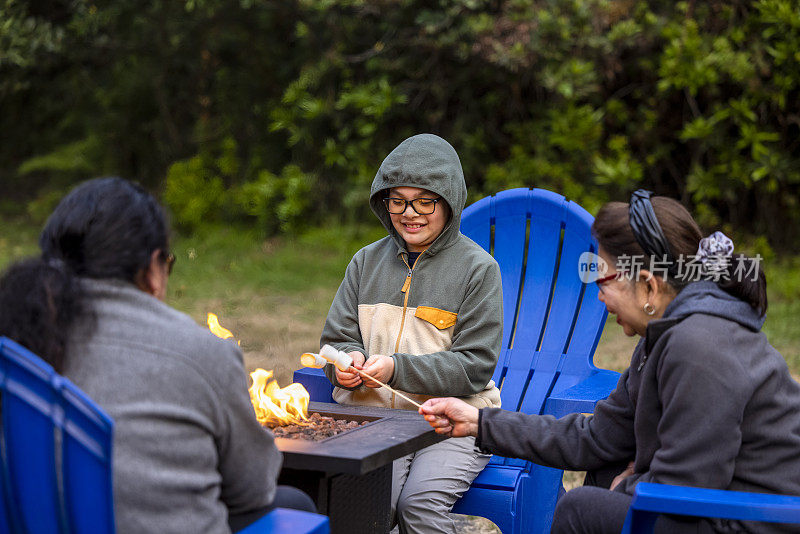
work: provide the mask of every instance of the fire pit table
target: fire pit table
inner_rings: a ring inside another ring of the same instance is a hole
[[[276,438],[277,447],[283,452],[284,458],[279,483],[295,486],[307,492],[315,502],[320,512],[329,516],[332,534],[371,533],[384,533],[390,530],[392,466],[394,460],[443,440],[445,436],[437,435],[420,415],[412,411],[311,402],[307,411],[325,416],[359,422],[370,421],[365,425],[319,441],[308,441],[300,439]]]

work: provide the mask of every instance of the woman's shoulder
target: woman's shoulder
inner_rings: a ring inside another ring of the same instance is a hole
[[[690,358],[693,353],[719,353],[724,356],[728,352],[725,347],[729,344],[732,332],[743,327],[725,318],[699,313],[695,313],[677,320],[671,320],[675,323],[664,331],[661,345]]]
[[[129,284],[113,281],[92,281],[87,283],[87,291],[97,325],[96,335],[119,345],[121,350],[146,351],[219,368],[238,362],[241,367],[241,353],[227,341],[220,339],[189,316]]]
[[[779,353],[768,343],[764,334],[747,328],[727,318],[701,313],[695,313],[682,319],[664,333],[664,339],[655,346],[660,348],[662,366],[685,365],[697,368],[708,368],[713,372],[728,375],[730,371],[744,379],[756,379],[757,375],[785,364]]]

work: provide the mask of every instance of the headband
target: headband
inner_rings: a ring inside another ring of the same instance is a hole
[[[672,274],[677,267],[670,251],[669,245],[656,216],[650,198],[653,193],[643,189],[639,189],[632,194],[630,202],[629,215],[629,222],[635,238],[646,254],[656,258],[669,260],[670,265],[668,271]]]

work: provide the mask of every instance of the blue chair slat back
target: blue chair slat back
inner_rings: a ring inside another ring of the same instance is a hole
[[[111,419],[98,410],[95,404],[82,392],[70,382],[65,381],[62,392],[64,396],[65,419],[63,464],[65,471],[65,488],[68,498],[67,502],[68,514],[72,519],[75,531],[80,532],[98,531],[96,525],[105,525],[111,533],[114,523],[111,458],[113,429]]]
[[[530,228],[527,243],[524,234],[516,246],[527,250],[526,263],[516,275],[523,279],[517,284],[519,295],[517,305],[519,310],[515,332],[510,348],[515,348],[540,350],[547,331],[549,313],[552,309],[551,298],[555,293],[559,260],[561,235],[564,223],[564,198],[554,193],[540,190],[528,190],[526,212],[530,222]],[[503,227],[496,222],[495,235],[503,232]],[[495,250],[495,257],[500,263],[506,259]]]
[[[6,338],[0,338],[0,389],[2,393],[2,433],[0,439],[5,522],[4,528],[12,532],[46,533],[72,532],[114,533],[114,525],[111,472],[111,451],[113,424],[112,419],[68,381],[56,373],[51,367],[25,348]]]
[[[462,217],[462,232],[491,253],[499,263],[503,282],[504,326],[502,351],[493,378],[500,388],[503,408],[531,413],[543,413],[548,396],[553,392],[569,388],[596,370],[591,360],[605,322],[606,310],[597,298],[597,286],[583,284],[578,273],[579,258],[583,253],[598,251],[590,230],[593,219],[583,208],[555,193],[538,189],[513,189],[482,199],[467,208]],[[524,465],[522,461],[493,457],[491,464]]]
[[[34,532],[58,532],[62,530],[59,523],[60,509],[58,495],[55,491],[48,491],[57,487],[55,459],[55,442],[51,415],[53,411],[53,394],[47,369],[23,354],[23,348],[6,341],[0,349],[3,353],[2,389],[3,401],[3,460],[4,482],[9,482],[5,496],[14,498],[14,507],[8,511],[11,521],[17,528]]]
[[[576,384],[596,371],[592,358],[604,326],[607,313],[606,308],[597,298],[598,289],[595,284],[584,284],[579,276],[578,267],[581,256],[586,252],[597,253],[597,246],[589,231],[593,220],[590,214],[572,201],[565,205],[563,237],[556,281],[545,331],[540,348],[543,354],[558,354],[560,359],[554,377],[551,389],[547,394],[564,390]]]

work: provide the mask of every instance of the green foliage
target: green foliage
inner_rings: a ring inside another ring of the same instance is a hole
[[[20,217],[13,217],[0,216],[0,273],[4,272],[7,267],[14,262],[27,257],[33,256],[39,252],[37,244],[39,229],[38,225],[34,225]]]
[[[243,184],[236,192],[238,204],[246,214],[256,219],[258,226],[269,234],[275,233],[278,229],[293,233],[307,226],[306,217],[313,207],[311,189],[315,181],[314,177],[306,174],[296,165],[290,164],[283,168],[281,175],[277,176],[263,169],[254,181]]]
[[[99,141],[93,137],[88,138],[57,147],[49,153],[33,157],[21,163],[17,171],[19,175],[27,175],[33,173],[47,173],[51,172],[75,174],[81,176],[91,172],[97,168],[92,153],[98,149]]]
[[[163,198],[173,213],[175,225],[184,230],[195,230],[205,223],[220,220],[226,195],[222,180],[207,168],[201,156],[195,156],[190,159],[173,163],[168,170]]]
[[[37,58],[43,55],[57,52],[62,49],[64,38],[64,30],[50,22],[39,20],[35,17],[29,16],[24,7],[24,3],[18,0],[1,0],[0,5],[0,67],[8,65],[25,68],[33,66]]]
[[[268,234],[290,232],[325,223],[371,221],[367,200],[371,181],[382,158],[407,135],[434,132],[448,139],[460,153],[472,200],[508,187],[535,186],[553,189],[595,211],[605,200],[625,199],[632,190],[642,186],[681,199],[708,229],[721,225],[767,239],[769,247],[781,253],[800,250],[796,229],[800,224],[800,11],[795,0],[748,0],[668,3],[649,0],[453,0],[426,2],[419,0],[345,0],[266,2],[247,0],[152,0],[138,4],[0,0],[0,128],[14,137],[0,146],[0,178],[10,194],[26,199],[50,194],[84,177],[112,173],[134,178],[163,193],[180,227],[191,230],[207,222],[242,222]]]

